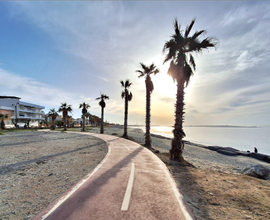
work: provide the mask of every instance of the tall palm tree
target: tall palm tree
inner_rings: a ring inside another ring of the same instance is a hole
[[[5,130],[3,129],[5,129],[5,124],[4,119],[7,119],[8,118],[8,114],[0,114],[1,125],[1,129]]]
[[[177,83],[177,90],[175,116],[175,123],[173,132],[174,136],[171,145],[170,155],[170,159],[179,161],[183,161],[182,152],[184,148],[184,144],[182,140],[185,136],[183,129],[184,115],[184,90],[188,85],[191,76],[195,70],[196,66],[193,55],[194,54],[202,52],[202,50],[211,47],[215,47],[218,41],[215,38],[209,37],[199,41],[198,37],[205,33],[205,30],[197,31],[191,36],[189,36],[191,30],[195,22],[195,19],[191,21],[190,25],[187,26],[186,29],[181,31],[181,27],[178,23],[176,18],[174,25],[174,29],[175,33],[172,35],[170,40],[166,42],[163,49],[163,53],[167,52],[164,62],[171,61],[169,66],[168,73]]]
[[[151,94],[154,89],[153,83],[150,76],[152,74],[157,75],[155,74],[159,73],[159,69],[152,63],[149,67],[145,65],[142,63],[140,63],[142,70],[136,70],[140,75],[137,77],[145,77],[146,93],[146,125],[145,142],[145,146],[150,149],[151,147],[150,125],[150,116],[151,118],[150,112]]]
[[[82,108],[83,124],[82,130],[84,133],[85,129],[85,116],[87,113],[87,109],[91,106],[87,103],[84,102],[80,104],[79,107],[80,108]]]
[[[72,112],[72,107],[71,105],[67,105],[67,103],[61,103],[61,105],[58,111],[58,112],[62,112],[63,113],[64,125],[64,131],[68,130],[67,129],[67,122],[68,112]]]
[[[58,115],[57,110],[56,112],[55,108],[51,109],[50,109],[49,113],[48,111],[48,117],[49,115],[52,119],[53,124],[53,128],[52,128],[54,131],[55,127],[55,121]]]
[[[104,132],[103,124],[104,122],[104,109],[106,106],[106,104],[104,100],[108,99],[109,101],[109,96],[105,95],[106,94],[101,94],[100,97],[97,97],[96,100],[101,100],[99,103],[99,104],[101,107],[101,122],[100,133],[103,134]]]
[[[129,88],[132,84],[129,80],[124,81],[120,81],[121,84],[124,89],[121,94],[122,99],[125,98],[125,104],[124,121],[124,132],[123,137],[127,137],[127,129],[128,113],[128,102],[131,101],[133,96],[131,92],[128,90]]]

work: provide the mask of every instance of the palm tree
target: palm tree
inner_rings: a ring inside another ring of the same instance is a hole
[[[3,129],[5,129],[5,124],[4,119],[7,119],[8,118],[8,114],[0,114],[1,124],[1,129],[5,130]]]
[[[106,94],[101,94],[100,97],[97,97],[96,100],[101,100],[99,103],[99,104],[101,107],[101,124],[100,133],[103,134],[104,132],[103,124],[104,122],[104,109],[106,106],[106,104],[104,100],[107,99],[109,100],[109,96],[105,95]]]
[[[132,93],[128,90],[129,88],[132,84],[129,80],[124,81],[120,81],[121,84],[124,89],[121,94],[122,99],[125,98],[125,104],[124,121],[124,132],[123,137],[127,138],[127,129],[128,113],[128,102],[132,100]]]
[[[87,112],[87,110],[90,106],[90,105],[84,102],[80,104],[79,107],[80,108],[82,108],[83,124],[82,130],[84,133],[85,129],[85,116]]]
[[[55,121],[58,115],[57,110],[56,112],[55,108],[51,109],[50,109],[49,113],[48,111],[48,117],[49,115],[52,119],[53,124],[53,128],[52,128],[54,131],[55,127]]]
[[[154,63],[152,64],[148,67],[142,63],[140,63],[142,70],[136,70],[140,75],[137,77],[144,77],[145,75],[146,94],[146,125],[145,142],[145,146],[150,149],[151,147],[150,125],[150,116],[151,118],[150,111],[150,102],[151,94],[154,89],[153,83],[150,76],[152,74],[156,75],[159,71],[154,64]]]
[[[58,111],[58,112],[62,112],[63,113],[64,125],[64,131],[68,130],[67,129],[67,122],[68,112],[72,112],[72,108],[71,105],[67,105],[67,103],[61,103],[61,105]]]
[[[191,30],[195,22],[195,18],[186,29],[181,31],[181,27],[175,19],[174,26],[175,33],[172,35],[170,40],[166,42],[163,49],[163,53],[167,52],[164,63],[170,60],[170,66],[168,70],[168,74],[177,82],[177,90],[175,116],[175,123],[173,132],[174,136],[171,145],[170,155],[170,159],[179,161],[183,161],[182,152],[184,148],[184,144],[182,140],[185,136],[183,129],[184,115],[184,90],[188,85],[191,76],[196,69],[196,65],[192,54],[200,53],[204,49],[211,47],[215,47],[217,43],[216,38],[208,37],[202,40],[202,41],[197,38],[205,32],[205,30],[197,31],[191,36],[189,36]]]

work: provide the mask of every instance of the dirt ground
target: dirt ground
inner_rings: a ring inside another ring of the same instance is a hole
[[[206,220],[210,219],[223,220],[231,219],[235,220],[252,219],[256,220],[259,219],[263,220],[270,219],[270,181],[258,179],[256,178],[240,174],[230,174],[216,171],[209,169],[204,169],[196,168],[190,164],[171,164],[168,153],[158,153],[157,155],[167,166],[175,180],[193,213],[198,220]]]
[[[31,219],[85,176],[100,163],[107,153],[107,144],[102,140],[86,135],[49,132],[21,132],[11,133],[1,136],[0,143],[0,220],[27,220]]]

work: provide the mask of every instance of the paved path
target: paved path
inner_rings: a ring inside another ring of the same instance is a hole
[[[102,139],[109,143],[109,150],[107,155],[104,159],[95,169],[76,185],[39,214],[33,219],[60,220],[130,220],[128,219],[145,220],[160,219],[165,220],[178,219],[176,220],[194,219],[182,197],[177,190],[175,183],[165,165],[157,156],[147,149],[134,142],[114,136],[97,134],[90,134],[91,135]]]

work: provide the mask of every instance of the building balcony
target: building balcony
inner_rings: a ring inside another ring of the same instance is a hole
[[[43,115],[46,114],[42,111],[32,110],[28,109],[24,108],[26,109],[21,108],[20,107],[19,112],[32,113]]]
[[[35,120],[45,120],[45,118],[38,115],[32,115],[34,116],[26,115],[20,115],[16,118],[18,119],[22,119]]]

